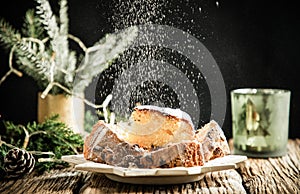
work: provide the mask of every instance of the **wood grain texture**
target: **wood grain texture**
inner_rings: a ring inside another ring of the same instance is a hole
[[[82,180],[87,176],[81,172],[69,170],[63,171],[54,171],[49,174],[42,176],[38,176],[30,177],[19,179],[5,180],[0,182],[0,193],[7,194],[20,194],[47,193],[54,193],[56,194],[61,193],[65,194],[78,193],[77,191],[81,188],[82,184]]]
[[[246,193],[246,192],[242,185],[242,179],[236,170],[225,170],[211,173],[207,173],[203,179],[199,181],[194,182],[185,184],[165,185],[141,185],[125,184],[117,182],[111,180],[106,178],[104,174],[93,174],[89,180],[83,187],[79,192],[84,194],[103,193],[164,193],[217,193]]]
[[[299,173],[300,165],[300,139],[289,140],[288,147],[288,152],[286,156],[274,158],[262,159],[250,158],[241,165],[238,171],[241,175],[243,180],[243,184],[247,192],[252,194],[259,193],[282,193],[293,194],[300,193],[300,171]]]
[[[227,170],[209,173],[205,174],[205,176],[202,180],[186,184],[166,185],[144,185],[126,184],[113,181],[107,178],[102,174],[78,171],[71,169],[66,169],[62,171],[56,171],[40,176],[33,176],[15,180],[0,180],[0,193],[8,194],[31,193],[60,193],[64,194],[75,193],[89,194],[106,193],[205,193],[209,194],[232,193],[268,193],[293,194],[300,193],[300,138],[293,140],[289,140],[288,147],[288,154],[283,157],[263,159],[250,158],[239,166],[238,170]]]

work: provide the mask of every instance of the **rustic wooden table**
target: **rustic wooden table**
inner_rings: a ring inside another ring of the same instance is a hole
[[[141,185],[127,184],[113,181],[107,178],[102,174],[76,171],[72,169],[61,171],[55,171],[46,175],[31,177],[15,180],[4,180],[0,182],[0,193],[11,193],[15,194],[20,193],[79,193],[87,194],[106,193],[235,193],[278,193],[282,194],[284,193],[293,194],[300,193],[300,139],[289,140],[288,147],[288,151],[287,155],[283,157],[263,159],[250,158],[240,165],[238,169],[234,170],[225,170],[206,174],[204,178],[199,181],[185,184],[171,185]]]

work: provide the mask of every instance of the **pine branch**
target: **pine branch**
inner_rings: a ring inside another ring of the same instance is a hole
[[[4,19],[0,19],[0,41],[3,46],[7,49],[11,49],[14,45],[21,41],[21,34],[15,29],[6,21]]]
[[[46,82],[44,84],[48,83],[49,77],[49,72],[50,64],[48,64],[48,62],[47,58],[49,58],[49,54],[45,52],[39,52],[37,49],[36,44],[30,41],[26,41],[24,40],[16,44],[16,47],[15,52],[18,57],[17,62],[21,66],[18,66],[30,76],[34,78],[38,83],[43,85],[42,82]]]
[[[26,150],[32,153],[36,156],[42,157],[46,154],[54,160],[51,163],[47,162],[48,163],[37,161],[35,168],[41,171],[48,170],[54,168],[63,164],[64,165],[60,159],[62,155],[76,154],[82,152],[83,142],[83,138],[79,134],[75,134],[65,123],[58,121],[59,115],[54,115],[42,123],[29,123],[25,126],[20,125],[16,125],[9,121],[4,121],[5,129],[1,131],[0,142],[0,160],[10,148],[15,147],[21,148],[23,145],[26,149]],[[1,160],[0,161],[0,168],[2,167]]]
[[[70,52],[69,49],[68,38],[68,34],[69,22],[68,15],[67,10],[68,12],[67,0],[61,0],[60,3],[59,20],[60,18],[60,35],[64,37],[65,42],[60,46],[62,46],[61,51],[61,56],[63,64],[60,66],[67,72],[64,78],[66,83],[72,83],[74,74],[73,74],[75,70],[77,61],[76,58],[75,52]]]
[[[36,80],[40,82],[41,81],[47,80],[47,75],[44,74],[48,71],[47,65],[43,63],[46,53],[42,52],[45,56],[38,55],[39,51],[45,49],[44,43],[37,39],[31,38],[22,38],[21,34],[10,25],[9,23],[2,19],[0,22],[0,40],[3,45],[8,49],[12,49],[15,56],[17,56],[17,64],[19,64],[20,69],[24,70],[28,75],[33,77]]]
[[[60,23],[60,34],[65,36],[69,36],[68,35],[69,22],[68,15],[67,10],[68,12],[67,1],[65,0],[61,0],[60,3],[60,9],[59,13]]]
[[[35,11],[32,9],[31,9],[27,11],[25,15],[25,18],[22,30],[23,35],[27,36],[28,37],[43,39],[45,38],[45,31],[43,27],[41,22],[40,21],[35,15]]]
[[[36,13],[40,18],[41,22],[46,30],[51,40],[50,41],[54,53],[55,59],[55,66],[59,66],[63,64],[63,60],[61,57],[61,52],[65,52],[60,49],[62,44],[67,40],[64,41],[64,37],[60,35],[60,30],[56,20],[56,16],[54,14],[48,1],[49,0],[36,0],[38,4]],[[56,71],[56,67],[54,67],[53,71],[55,71],[55,78],[57,80],[61,83],[63,79],[63,75],[60,71]],[[63,69],[65,68],[60,68]]]
[[[68,15],[67,10],[68,12],[67,0],[61,0],[60,3],[60,27],[60,31],[61,35],[63,35],[66,40],[66,44],[61,45],[63,46],[62,51],[63,49],[64,53],[62,53],[62,59],[64,59],[62,66],[64,67],[66,72],[67,72],[64,78],[66,83],[72,83],[73,81],[74,76],[74,72],[76,68],[76,62],[77,64],[76,56],[75,52],[73,52],[69,51],[69,47],[67,39],[68,39],[68,34],[69,22]]]
[[[37,14],[39,14],[41,21],[45,26],[51,40],[52,49],[55,54],[55,80],[71,87],[73,80],[74,73],[76,66],[77,61],[75,55],[70,53],[69,49],[68,38],[68,25],[69,19],[68,21],[67,6],[67,0],[60,0],[60,13],[59,11],[60,26],[58,25],[54,14],[51,9],[49,2],[46,0],[36,0],[39,4]]]
[[[59,0],[60,9],[58,18],[53,12],[50,5],[49,0],[36,0],[37,4],[35,11],[29,10],[26,14],[24,25],[22,29],[23,35],[16,30],[4,20],[0,20],[0,41],[6,48],[11,50],[9,61],[10,70],[0,79],[0,86],[7,76],[13,73],[21,75],[12,65],[12,59],[14,55],[19,68],[37,81],[40,89],[44,90],[43,94],[47,94],[51,91],[52,94],[65,93],[82,93],[86,87],[90,84],[93,78],[98,75],[111,65],[114,60],[126,50],[137,35],[137,27],[132,27],[127,29],[122,32],[110,34],[103,38],[93,46],[88,48],[82,43],[80,39],[72,35],[68,34],[68,29],[69,25],[67,0]],[[70,50],[68,39],[75,41],[82,49],[85,55],[84,61],[76,70],[77,62],[82,55],[76,56],[75,51]]]
[[[35,1],[39,4],[36,8],[36,14],[40,16],[40,20],[48,34],[51,39],[54,39],[59,33],[59,28],[54,14],[48,1],[46,0],[37,0]]]

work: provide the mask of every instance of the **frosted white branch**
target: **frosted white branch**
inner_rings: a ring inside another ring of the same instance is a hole
[[[53,82],[54,82],[54,68],[55,66],[54,55],[51,60],[50,73],[50,83]]]

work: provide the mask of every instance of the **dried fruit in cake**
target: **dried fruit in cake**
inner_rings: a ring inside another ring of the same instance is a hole
[[[223,131],[216,121],[212,120],[201,128],[196,131],[196,140],[202,143],[202,145],[204,153],[204,158],[206,162],[215,158],[222,157],[226,155],[230,154],[230,149],[227,141]]]

